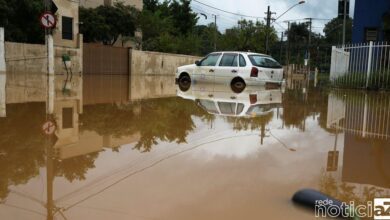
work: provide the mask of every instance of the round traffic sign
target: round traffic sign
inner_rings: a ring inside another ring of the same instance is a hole
[[[45,123],[42,127],[43,132],[47,135],[51,135],[55,132],[56,128],[55,124],[53,122],[49,121]]]
[[[54,15],[50,12],[46,12],[42,14],[40,18],[41,25],[46,28],[54,28],[56,24],[56,19]]]

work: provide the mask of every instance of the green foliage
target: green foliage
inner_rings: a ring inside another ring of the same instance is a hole
[[[39,19],[40,15],[44,12],[44,4],[42,0],[0,0],[0,27],[5,27],[5,40],[14,42],[35,43],[44,43],[44,29],[41,27]]]
[[[324,29],[325,37],[326,42],[333,45],[342,44],[343,26],[343,19],[341,18],[335,18],[326,24]],[[348,17],[347,19],[346,28],[346,42],[352,42],[352,30],[353,22],[352,18]]]
[[[250,50],[256,52],[264,52],[265,44],[265,38],[267,29],[264,23],[249,21],[245,20],[239,21],[237,27],[228,30],[223,34],[218,31],[214,23],[207,25],[196,25],[198,20],[197,14],[192,11],[190,6],[191,0],[183,0],[165,1],[161,2],[154,0],[144,0],[144,9],[142,13],[140,21],[143,32],[143,50],[195,55],[206,55],[214,50],[214,44],[217,43],[217,50],[237,50],[246,51]],[[270,44],[277,42],[277,36],[275,31],[272,27],[270,30]]]
[[[265,40],[267,31],[269,32],[270,40],[270,45],[273,45],[278,39],[275,29],[271,28],[267,30],[266,24],[258,22],[254,23],[253,21],[242,20],[238,22],[238,26],[231,29],[226,30],[226,33],[220,37],[220,46],[222,50],[248,51],[259,52],[265,52]]]
[[[102,42],[105,44],[115,44],[120,36],[133,36],[136,29],[137,20],[139,16],[139,12],[135,8],[131,6],[126,6],[122,3],[117,3],[113,6],[100,6],[96,8],[80,8],[80,22],[83,22],[79,29],[84,36],[84,42]]]

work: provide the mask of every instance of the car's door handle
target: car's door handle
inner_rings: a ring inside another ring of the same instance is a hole
[[[208,95],[209,98],[213,98],[215,96],[211,94]]]
[[[239,71],[235,70],[230,71],[233,73],[237,73]]]
[[[212,69],[210,69],[209,72],[213,72],[211,73],[216,72]]]

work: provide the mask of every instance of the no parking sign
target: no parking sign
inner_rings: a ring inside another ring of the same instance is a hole
[[[41,25],[45,28],[54,28],[56,25],[56,19],[54,15],[50,12],[46,12],[42,14],[40,18]]]

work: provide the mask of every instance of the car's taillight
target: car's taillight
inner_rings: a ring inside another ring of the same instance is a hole
[[[251,72],[251,77],[258,77],[259,70],[255,67],[252,67]]]
[[[251,94],[249,97],[251,105],[252,104],[258,103],[257,102],[257,95],[255,94]]]

